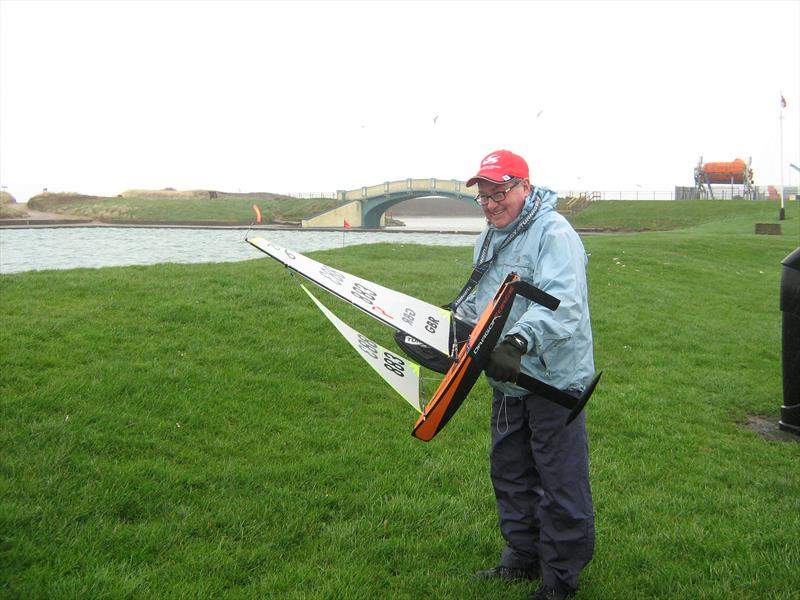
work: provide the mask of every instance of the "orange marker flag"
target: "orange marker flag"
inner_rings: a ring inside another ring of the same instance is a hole
[[[261,212],[259,208],[256,204],[253,204],[252,207],[256,215],[256,223],[260,224],[262,221],[262,216]]]
[[[345,229],[349,229],[351,228],[351,224],[346,220],[348,219],[344,219],[344,223],[343,225]]]

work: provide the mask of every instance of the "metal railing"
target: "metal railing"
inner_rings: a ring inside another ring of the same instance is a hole
[[[408,179],[382,183],[371,186],[367,186],[354,190],[337,190],[336,197],[341,200],[362,200],[391,193],[406,192],[446,192],[452,194],[475,195],[468,190],[465,182],[456,180],[445,180],[433,178],[425,179],[418,179],[408,178]]]
[[[561,190],[557,191],[559,198],[576,198],[585,197],[591,201],[616,200],[699,200],[712,199],[706,191],[691,187],[684,187],[676,186],[674,190],[609,190],[601,191]],[[775,186],[753,186],[750,199],[746,194],[743,186],[714,186],[714,200],[738,200],[745,199],[766,200],[780,200],[779,189]],[[798,187],[784,187],[785,200],[797,198]]]
[[[288,192],[281,195],[297,198],[303,199],[312,198],[337,198],[337,192]]]
[[[675,196],[673,191],[631,190],[609,191],[560,190],[556,190],[559,198],[584,197],[590,201],[615,200],[674,200]]]

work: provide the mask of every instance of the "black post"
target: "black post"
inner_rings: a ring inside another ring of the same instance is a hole
[[[780,309],[783,313],[782,330],[783,399],[779,424],[780,429],[800,435],[800,246],[795,251],[782,260],[783,267],[781,281]]]

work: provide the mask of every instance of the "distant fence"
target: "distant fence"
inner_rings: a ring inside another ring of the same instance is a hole
[[[780,187],[772,185],[764,186],[752,186],[749,194],[745,186],[737,185],[726,185],[721,184],[713,186],[713,199],[730,200],[746,199],[763,200],[780,200]],[[699,189],[695,187],[675,187],[675,199],[712,199],[707,187]],[[784,186],[784,200],[790,200],[797,197],[798,191],[797,186]]]
[[[337,196],[336,191],[332,192],[288,192],[281,195],[283,195],[295,198],[336,198]]]
[[[557,190],[557,193],[560,198],[565,198],[587,196],[591,201],[600,200],[675,200],[674,191],[648,191],[642,190],[624,191],[598,191],[572,190]]]
[[[558,190],[558,194],[560,198],[579,197],[583,195],[590,196],[592,201],[613,200],[680,200],[711,199],[707,192],[693,187],[684,187],[676,186],[674,190],[669,191],[657,190],[642,190],[596,191],[590,192],[574,190]],[[714,200],[730,200],[747,199],[743,186],[721,186],[714,186]],[[753,186],[752,198],[758,200],[780,200],[780,190],[775,186]],[[791,200],[797,198],[798,188],[785,186],[784,191],[785,200]]]

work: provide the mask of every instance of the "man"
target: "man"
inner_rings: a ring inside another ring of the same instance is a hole
[[[526,160],[505,149],[488,154],[466,186],[478,185],[477,202],[482,206],[487,222],[475,245],[474,263],[483,274],[471,294],[456,309],[456,316],[473,325],[507,274],[511,272],[561,300],[556,312],[517,296],[499,344],[493,351],[485,372],[493,389],[490,465],[501,533],[506,542],[497,567],[476,573],[481,577],[494,577],[509,581],[541,579],[541,584],[530,598],[556,600],[571,597],[579,588],[579,574],[592,558],[594,543],[594,519],[588,469],[588,446],[584,412],[568,426],[564,426],[567,410],[514,384],[520,370],[557,388],[579,394],[590,381],[594,372],[593,349],[586,276],[587,257],[580,238],[565,218],[555,211],[557,195],[549,189],[531,186]]]

